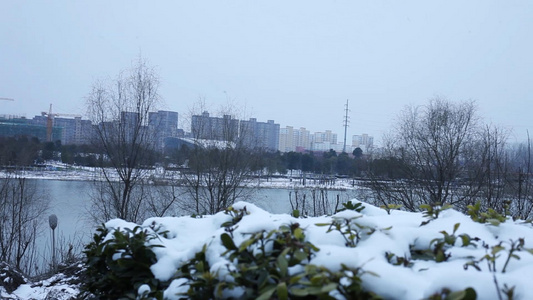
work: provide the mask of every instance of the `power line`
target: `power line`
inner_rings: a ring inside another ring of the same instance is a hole
[[[349,100],[347,99],[345,106],[345,114],[343,122],[344,130],[344,136],[343,153],[347,152],[346,151],[346,145],[347,133],[347,129],[349,125],[349,118],[348,114],[349,110]]]

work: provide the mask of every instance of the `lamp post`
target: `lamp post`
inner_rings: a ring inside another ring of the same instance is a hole
[[[54,214],[53,214],[49,216],[49,223],[50,227],[52,230],[52,261],[53,269],[55,272],[56,268],[56,260],[55,241],[55,230],[57,226],[58,222],[58,219],[56,215]]]

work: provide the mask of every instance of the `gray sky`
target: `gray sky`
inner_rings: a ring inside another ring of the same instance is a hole
[[[25,114],[28,118],[47,110],[51,102],[56,113],[85,113],[84,100],[95,80],[114,77],[141,55],[157,70],[161,78],[160,92],[168,109],[185,114],[200,97],[215,109],[229,99],[246,109],[246,114],[262,121],[273,119],[282,126],[305,127],[313,132],[329,129],[337,133],[341,142],[343,133],[342,121],[346,99],[350,100],[350,124],[348,135],[368,133],[379,139],[406,104],[425,104],[430,97],[439,96],[455,101],[473,99],[477,101],[480,114],[484,119],[514,130],[513,139],[525,140],[527,129],[533,130],[533,1],[276,1],[16,1],[4,0],[0,5],[0,97],[16,98],[14,102],[0,101],[0,114]]]

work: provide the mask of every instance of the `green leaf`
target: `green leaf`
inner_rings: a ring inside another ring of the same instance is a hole
[[[441,262],[445,261],[445,255],[443,251],[438,251],[436,255],[435,254],[435,258],[436,262]]]
[[[464,234],[460,236],[462,240],[462,246],[467,246],[469,245],[471,240],[469,236],[465,234]]]
[[[304,238],[303,230],[300,228],[296,228],[294,231],[294,236],[299,240],[303,240]]]
[[[456,223],[454,226],[453,234],[454,233],[455,233],[459,227],[460,225],[460,223]]]
[[[268,287],[260,291],[261,294],[257,298],[256,300],[269,300],[270,298],[273,294],[276,289],[276,286],[268,286]]]
[[[288,298],[288,292],[287,287],[285,282],[282,282],[277,285],[277,295],[280,300],[287,300]]]
[[[456,238],[454,235],[445,235],[445,238],[444,239],[446,244],[454,246],[453,245],[455,244]]]
[[[474,289],[469,287],[470,288],[468,288],[464,290],[452,292],[446,297],[446,300],[475,300],[477,299],[477,295]]]
[[[330,223],[315,223],[316,226],[320,226],[321,227],[325,226],[329,226],[332,224]]]
[[[269,274],[267,270],[263,269],[261,270],[259,270],[259,276],[257,282],[259,287],[263,286],[267,281],[269,277]]]
[[[430,210],[433,208],[429,205],[427,204],[423,204],[418,207],[422,210]]]
[[[305,260],[307,259],[307,254],[303,252],[299,251],[298,251],[294,253],[294,259],[295,257],[298,261],[300,263]],[[533,252],[532,253],[533,255]]]
[[[331,291],[336,289],[337,287],[337,283],[332,282],[330,283],[329,283],[325,285],[321,288],[321,291],[324,293],[329,293]]]
[[[284,277],[287,275],[288,267],[288,262],[284,255],[279,255],[277,258],[277,264],[280,271],[281,276]]]
[[[298,297],[304,297],[309,295],[309,291],[308,293],[307,289],[299,288],[291,288],[290,293],[291,291],[291,295]]]
[[[306,290],[308,293],[309,294],[314,295],[318,295],[322,293],[321,288],[320,286],[309,286],[311,287],[307,287]]]
[[[300,217],[300,213],[298,209],[294,209],[296,210],[293,210],[292,215],[293,217],[298,218]]]
[[[491,251],[493,255],[494,255],[501,251],[505,249],[503,246],[496,245],[498,246],[493,246],[492,249],[492,251]]]
[[[494,226],[498,226],[502,223],[498,220],[493,218],[489,219],[487,219],[487,222]]]
[[[221,239],[222,243],[226,249],[231,250],[237,250],[237,248],[232,239],[227,233],[223,233],[221,236]]]
[[[247,240],[243,241],[239,247],[239,251],[242,251],[246,249],[256,241],[252,238],[251,238]]]
[[[306,274],[302,273],[301,274],[293,276],[292,275],[289,279],[289,283],[290,285],[298,283],[305,275]]]
[[[463,300],[476,300],[477,298],[477,294],[475,290],[472,288],[470,287],[465,290],[466,292],[466,294]]]

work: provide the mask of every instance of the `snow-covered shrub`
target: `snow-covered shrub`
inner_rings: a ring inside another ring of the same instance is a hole
[[[92,254],[102,257],[87,259],[96,270],[89,281],[98,295],[142,299],[364,299],[375,298],[408,300],[413,299],[495,299],[516,298],[529,299],[533,293],[529,288],[528,274],[533,266],[533,228],[529,222],[508,219],[498,225],[475,222],[470,217],[450,208],[430,207],[423,213],[412,213],[395,210],[389,211],[365,203],[363,209],[355,200],[352,206],[331,216],[296,218],[287,214],[271,214],[250,203],[240,202],[223,212],[198,218],[183,217],[152,218],[139,225],[119,220],[109,221],[94,243]],[[129,265],[133,261],[142,265],[137,269]]]
[[[26,283],[26,278],[22,274],[22,273],[18,271],[14,268],[8,264],[4,262],[0,262],[0,288],[4,288],[8,293],[10,293],[18,288],[22,284]]]
[[[226,266],[227,271],[224,277],[217,272],[210,272],[211,267],[206,257],[206,247],[196,254],[194,258],[183,265],[175,276],[180,279],[187,278],[184,285],[188,288],[179,295],[188,299],[213,299],[235,297],[239,299],[312,299],[333,299],[331,295],[343,296],[347,299],[380,299],[377,295],[363,289],[361,275],[368,273],[359,268],[352,268],[342,265],[339,271],[332,271],[325,267],[309,264],[310,260],[319,249],[305,239],[304,231],[297,222],[289,225],[283,225],[276,229],[269,231],[261,231],[247,234],[247,238],[237,245],[232,237],[226,233],[221,234],[220,239],[226,250],[222,255],[228,258],[231,263]]]
[[[152,249],[158,245],[148,245],[149,241],[157,237],[147,229],[137,226],[132,229],[127,228],[121,229],[109,229],[104,226],[98,228],[92,242],[86,246],[85,254],[87,258],[86,265],[86,274],[87,278],[83,289],[97,296],[103,296],[108,299],[136,299],[139,288],[147,285],[150,289],[149,293],[143,288],[144,297],[162,297],[162,290],[169,284],[157,280],[149,269],[157,260]]]

